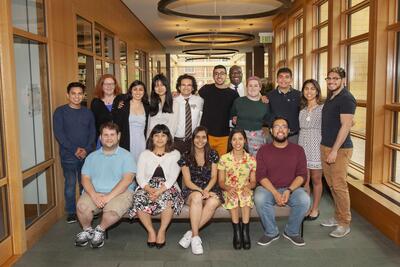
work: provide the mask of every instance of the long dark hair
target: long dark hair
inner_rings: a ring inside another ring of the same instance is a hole
[[[155,125],[150,134],[147,140],[146,147],[148,150],[153,151],[154,147],[154,145],[153,138],[155,134],[162,133],[166,135],[167,135],[167,142],[165,148],[165,152],[167,153],[172,151],[173,149],[174,151],[172,136],[169,129],[166,125],[162,124],[158,124],[156,125]]]
[[[144,94],[141,100],[143,104],[148,105],[148,97],[147,90],[145,85],[142,81],[136,80],[130,84],[130,85],[128,89],[127,96],[127,100],[131,100],[133,98],[132,93],[132,89],[137,86],[142,86],[144,90]]]
[[[166,88],[166,92],[164,106],[163,104],[162,111],[164,113],[173,113],[173,99],[168,79],[162,74],[157,74],[152,80],[152,88],[150,98],[150,116],[155,116],[159,111],[159,104],[161,100],[160,96],[155,92],[155,88],[158,81],[160,81]]]
[[[231,144],[234,134],[239,133],[242,135],[245,141],[243,149],[248,153],[248,142],[246,134],[244,130],[239,128],[234,128],[230,133],[228,140],[228,147],[227,151],[230,152],[233,150],[232,144]]]
[[[319,105],[323,103],[321,89],[319,84],[316,80],[312,79],[307,79],[309,80],[304,81],[301,91],[301,107],[302,109],[307,106],[307,100],[304,96],[304,92],[306,84],[310,83],[315,87],[317,91],[316,100],[317,104]]]
[[[192,135],[191,145],[190,150],[186,153],[188,153],[188,160],[194,165],[199,166],[197,163],[195,156],[195,148],[194,141],[195,137],[199,132],[203,132],[204,131],[207,137],[207,142],[204,147],[204,167],[208,167],[211,163],[209,161],[209,156],[211,149],[211,148],[208,141],[208,131],[206,127],[202,126],[199,126],[195,128]]]

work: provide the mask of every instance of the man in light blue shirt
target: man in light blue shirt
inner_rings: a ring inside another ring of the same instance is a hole
[[[104,231],[118,221],[125,214],[132,204],[133,188],[132,182],[136,171],[136,164],[130,152],[118,146],[120,136],[120,132],[117,125],[111,122],[107,122],[100,127],[100,139],[102,147],[88,156],[82,168],[82,183],[84,191],[77,203],[77,213],[79,221],[82,225],[83,231],[77,234],[75,241],[75,246],[85,246],[90,242],[92,248],[101,248],[104,244]],[[103,213],[100,224],[94,229],[91,226],[93,215],[102,211]]]

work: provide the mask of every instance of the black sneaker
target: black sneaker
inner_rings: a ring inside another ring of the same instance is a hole
[[[264,235],[258,240],[257,244],[262,245],[260,246],[264,246],[268,245],[274,241],[279,239],[280,235],[279,236],[279,232],[276,236],[272,237]]]
[[[283,235],[286,239],[290,240],[294,245],[299,246],[304,246],[306,244],[303,238],[299,235],[295,236],[291,236],[287,234],[284,231]]]
[[[66,221],[68,224],[75,223],[77,222],[77,218],[76,214],[69,214],[66,219]]]
[[[77,234],[75,240],[75,246],[83,247],[87,245],[89,241],[93,238],[94,234],[94,231],[91,227]]]
[[[91,240],[91,247],[94,248],[101,248],[104,244],[105,235],[104,230],[103,230],[98,226],[97,226],[94,231],[94,235],[92,239]]]

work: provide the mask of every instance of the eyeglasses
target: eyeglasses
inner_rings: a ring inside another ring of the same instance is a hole
[[[224,72],[216,72],[212,75],[217,76],[224,76],[227,74]]]
[[[280,129],[284,130],[288,129],[288,126],[286,125],[274,125],[273,128],[275,130],[279,130]]]
[[[104,86],[115,86],[115,83],[103,83]]]
[[[325,80],[328,81],[337,81],[343,78],[337,77],[326,77]]]

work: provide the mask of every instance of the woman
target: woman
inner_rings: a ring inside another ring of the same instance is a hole
[[[231,110],[231,114],[233,123],[237,128],[244,129],[248,140],[249,153],[253,156],[255,156],[260,147],[265,143],[265,137],[262,128],[263,124],[269,118],[269,113],[267,105],[261,101],[261,93],[260,93],[262,86],[261,80],[257,76],[253,76],[248,78],[246,86],[247,96],[240,97],[235,100]]]
[[[322,184],[322,169],[320,149],[321,137],[321,129],[322,109],[323,107],[320,87],[317,81],[310,78],[303,83],[302,91],[302,109],[299,115],[300,130],[299,135],[299,144],[304,148],[307,160],[308,176],[305,187],[310,195],[310,177],[313,185],[313,203],[306,220],[316,220],[319,215],[319,204],[322,194],[323,189]]]
[[[166,77],[162,74],[159,74],[153,77],[152,84],[152,88],[150,98],[150,108],[147,131],[147,137],[155,125],[160,124],[166,125],[169,129],[172,136],[175,136],[177,125],[177,117],[179,113],[178,110],[179,106],[173,99],[169,83]]]
[[[256,185],[256,178],[255,174],[256,168],[256,159],[247,152],[247,139],[244,130],[235,127],[230,133],[228,141],[228,153],[221,156],[218,166],[219,187],[223,190],[223,195],[225,202],[223,205],[224,208],[230,211],[233,229],[233,245],[234,249],[250,249],[251,246],[249,230],[250,212],[254,205],[253,198],[253,190]],[[240,222],[240,212],[242,216],[242,225]]]
[[[147,246],[161,248],[166,244],[166,230],[172,218],[173,213],[179,214],[183,206],[184,202],[180,192],[180,189],[176,182],[180,169],[177,163],[180,158],[180,154],[177,150],[173,150],[172,137],[167,126],[158,124],[152,130],[147,141],[147,149],[140,154],[136,179],[139,186],[134,196],[132,209],[138,216],[148,233]],[[157,234],[152,223],[151,216],[161,214],[161,223]]]
[[[144,151],[146,147],[146,142],[145,138],[147,126],[149,110],[148,97],[145,85],[142,81],[135,80],[129,87],[127,95],[121,95],[116,97],[113,104],[113,117],[114,121],[119,127],[121,131],[121,136],[119,145],[131,152],[131,153],[137,163],[140,153]],[[123,105],[120,105],[122,101]]]
[[[113,75],[109,74],[103,74],[99,79],[96,85],[94,93],[94,99],[92,100],[90,109],[91,109],[93,113],[95,118],[96,132],[98,137],[100,136],[100,127],[103,123],[113,121],[112,113],[111,112],[114,100],[116,96],[120,94],[122,90],[121,90],[116,79]],[[99,139],[97,139],[97,149],[101,146]]]
[[[194,129],[192,136],[191,147],[190,151],[184,154],[178,163],[182,167],[183,181],[186,187],[182,192],[183,197],[190,208],[189,213],[191,225],[191,230],[186,232],[179,242],[182,247],[187,248],[191,246],[193,255],[203,254],[202,242],[199,236],[199,229],[207,223],[212,217],[216,209],[223,201],[222,193],[217,184],[217,164],[219,157],[216,151],[211,149],[208,140],[208,133],[205,127],[200,126]]]

